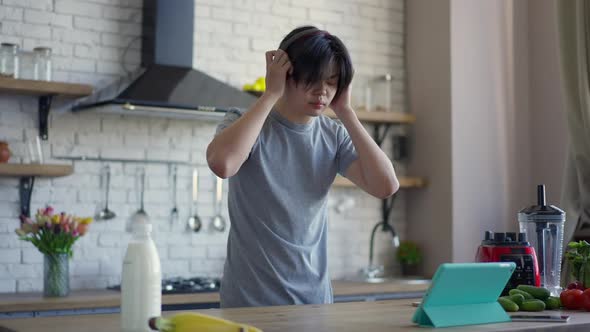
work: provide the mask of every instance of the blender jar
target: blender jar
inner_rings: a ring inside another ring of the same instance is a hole
[[[537,256],[539,269],[541,280],[541,286],[547,288],[553,296],[558,296],[561,290],[560,283],[562,248],[565,217],[565,212],[556,206],[546,204],[545,185],[538,185],[537,190],[537,194],[538,204],[534,205],[521,210],[518,214],[518,218],[520,231],[526,233],[531,244],[535,249]]]

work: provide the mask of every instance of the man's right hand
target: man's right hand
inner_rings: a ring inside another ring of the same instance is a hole
[[[279,49],[277,50],[266,52],[266,89],[265,93],[278,99],[283,95],[285,89],[287,73],[291,70],[291,63],[286,52]]]

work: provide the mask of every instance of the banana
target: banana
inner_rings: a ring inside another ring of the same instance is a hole
[[[196,332],[200,331],[217,332],[262,332],[262,331],[254,327],[207,315],[197,313],[183,312],[166,318],[160,317],[152,317],[149,321],[149,326],[154,330],[165,332]]]

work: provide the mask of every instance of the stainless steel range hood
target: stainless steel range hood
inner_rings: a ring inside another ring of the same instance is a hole
[[[94,100],[73,106],[73,112],[91,110],[110,113],[165,117],[183,118],[220,119],[227,109],[233,107],[248,108],[257,98],[193,68],[194,18],[194,0],[159,0],[155,3],[145,0],[144,5],[144,32],[148,31],[150,10],[155,10],[155,49],[151,58],[145,56],[148,38],[144,38],[143,47],[145,71],[129,84],[123,84],[124,89],[120,90],[121,83],[117,83],[104,89],[114,97],[101,99],[100,95],[105,95],[105,91],[98,91],[96,95],[89,98]],[[113,92],[113,85],[118,91]]]

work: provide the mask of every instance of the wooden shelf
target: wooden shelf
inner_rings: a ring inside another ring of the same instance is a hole
[[[50,111],[52,100],[54,96],[65,96],[71,98],[78,98],[87,96],[91,94],[93,90],[92,86],[88,85],[60,82],[56,82],[33,80],[16,79],[4,77],[0,77],[0,93],[5,93],[19,95],[32,95],[38,97],[38,106],[39,136],[44,140],[48,140],[48,116]]]
[[[404,124],[410,124],[415,123],[416,119],[414,115],[405,113],[389,111],[381,109],[373,111],[368,111],[359,109],[355,109],[356,114],[360,121],[366,122],[377,123]],[[328,117],[336,119],[337,117],[333,110],[327,108],[324,113]],[[252,91],[245,91],[259,98],[264,92]]]
[[[400,188],[403,189],[418,188],[422,188],[426,186],[426,179],[419,177],[408,177],[402,176],[398,178],[400,184]],[[333,186],[340,187],[356,187],[356,185],[346,178],[338,175],[334,181]]]
[[[53,95],[61,95],[76,98],[88,96],[92,93],[93,89],[90,85],[68,83],[62,82],[56,82],[33,80],[16,79],[3,77],[0,77],[0,92],[6,93],[32,95],[38,96]]]
[[[0,176],[25,177],[58,177],[65,176],[69,175],[73,173],[73,165],[47,164],[8,164],[0,164]]]
[[[405,113],[389,111],[367,111],[355,110],[356,114],[360,121],[366,122],[377,123],[404,124],[410,124],[415,123],[416,119],[414,115]],[[337,118],[337,117],[333,110],[327,108],[324,114],[331,118]]]

